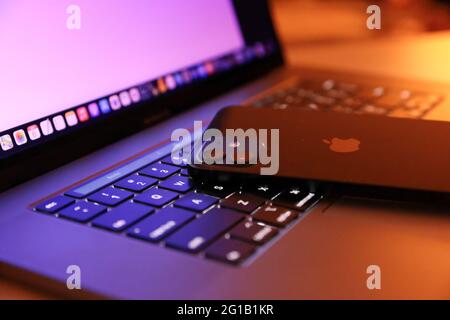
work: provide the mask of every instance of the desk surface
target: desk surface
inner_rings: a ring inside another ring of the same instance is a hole
[[[438,33],[404,37],[399,37],[394,40],[383,38],[364,40],[349,40],[337,43],[323,43],[316,44],[287,41],[287,57],[290,64],[310,67],[327,68],[335,70],[360,71],[374,73],[381,73],[387,75],[429,80],[450,83],[450,36],[450,32],[440,32]],[[30,287],[0,276],[0,299],[48,299],[57,297],[51,294],[42,292],[37,288]]]

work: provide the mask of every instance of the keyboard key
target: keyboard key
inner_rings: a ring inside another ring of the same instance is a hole
[[[189,176],[189,174],[188,169],[184,168],[182,170],[181,168],[180,174],[184,176]]]
[[[287,225],[291,222],[298,217],[299,213],[291,209],[287,209],[279,206],[267,205],[258,210],[252,217],[255,220],[261,221],[267,224],[273,225],[279,227],[283,227]]]
[[[313,95],[310,99],[312,104],[313,103],[314,103],[320,106],[328,106],[332,105],[336,103],[336,99],[330,97],[317,94],[315,95]]]
[[[224,207],[247,213],[251,213],[265,202],[265,199],[253,195],[237,193],[222,201],[220,204]]]
[[[176,156],[173,157],[170,155],[161,160],[162,163],[180,167],[185,168],[186,168],[188,163],[189,163],[189,159],[185,158],[186,157]],[[174,164],[174,160],[178,162],[181,161],[181,163]]]
[[[409,118],[415,119],[416,118],[420,118],[422,117],[424,113],[422,110],[418,110],[412,109],[413,110],[402,108],[400,109],[398,109],[394,110],[388,114],[390,117]]]
[[[244,187],[244,190],[248,193],[249,193],[262,197],[266,199],[270,199],[276,195],[281,192],[281,187],[271,184],[251,184],[253,185],[248,185]]]
[[[219,208],[215,208],[201,216],[176,232],[167,239],[165,243],[169,246],[190,252],[197,252],[205,247],[215,239],[217,238],[245,217],[244,215],[231,210]]]
[[[131,161],[117,168],[103,174],[66,192],[69,196],[81,199],[84,198],[92,193],[112,184],[115,182],[128,176],[140,169],[151,164],[157,160],[171,152],[173,145],[171,144],[167,144]]]
[[[323,95],[331,98],[340,99],[344,99],[348,97],[349,97],[349,93],[347,91],[340,89],[333,89],[329,90],[326,90],[321,92]]]
[[[164,164],[159,163],[155,163],[145,168],[138,173],[155,178],[162,179],[166,178],[171,175],[179,171],[180,169],[181,168],[175,166]]]
[[[113,231],[122,231],[141,219],[155,210],[151,207],[135,203],[128,202],[119,206],[104,214],[92,221],[93,226],[106,229]]]
[[[404,89],[399,89],[389,88],[385,94],[375,100],[377,104],[384,106],[385,106],[389,109],[400,106],[406,102],[411,98],[413,94],[410,90]]]
[[[227,239],[223,238],[218,241],[214,243],[206,250],[205,255],[209,258],[215,259],[229,263],[238,264],[242,262],[247,258],[255,251],[256,247],[250,244],[240,241],[233,239]]]
[[[387,113],[389,111],[384,107],[383,107],[373,104],[365,104],[358,110],[354,112],[362,114],[367,114],[382,115]]]
[[[55,213],[62,209],[63,208],[75,202],[75,200],[66,196],[57,196],[42,203],[37,206],[36,209],[37,210],[41,212],[50,213]]]
[[[309,194],[310,193],[306,190],[298,187],[292,187],[292,188],[285,190],[278,195],[273,201],[274,204],[281,205],[279,206],[295,209],[299,208],[296,206],[303,201]]]
[[[341,111],[350,110],[354,110],[362,106],[364,102],[364,101],[356,97],[352,96],[342,100],[340,103],[343,105],[340,107],[346,110],[337,110],[334,108],[332,108],[332,110]]]
[[[216,183],[205,183],[200,186],[201,190],[205,193],[221,198],[223,198],[227,196],[236,191],[236,188],[232,186],[226,184]]]
[[[272,227],[268,226],[261,225],[250,221],[247,221],[240,224],[230,231],[230,237],[235,238],[245,241],[258,245],[264,244],[274,237],[278,232],[278,230]]]
[[[296,210],[303,212],[305,211],[314,205],[324,197],[322,195],[318,195],[313,193],[309,193],[305,198],[296,205]]]
[[[330,109],[335,112],[349,113],[353,113],[355,111],[354,107],[342,105],[340,104],[336,104]]]
[[[301,105],[305,107],[309,110],[315,110],[313,111],[325,110],[326,108],[321,105],[317,104],[318,103],[313,103],[309,102],[311,103],[307,103],[303,105]]]
[[[159,183],[159,187],[183,193],[188,191],[192,189],[194,185],[193,180],[190,178],[182,176],[177,175],[169,178]]]
[[[139,175],[133,175],[121,180],[115,184],[115,186],[124,189],[135,192],[141,192],[146,189],[150,187],[158,182],[156,179]]]
[[[84,223],[88,221],[102,213],[106,211],[106,207],[93,203],[84,201],[80,201],[60,211],[59,216],[79,222]]]
[[[115,206],[129,199],[133,196],[133,193],[112,187],[108,187],[99,191],[88,197],[88,200],[109,206]]]
[[[133,227],[128,231],[128,235],[148,241],[159,241],[161,240],[189,221],[195,218],[195,213],[176,208],[168,207],[146,218]]]
[[[441,99],[442,98],[437,95],[431,94],[415,93],[411,98],[404,102],[404,107],[407,109],[414,109],[423,111],[427,111],[428,110],[437,104]]]
[[[381,97],[386,93],[386,89],[381,86],[372,87],[374,86],[370,87],[363,87],[358,90],[356,94],[359,97],[365,100],[375,99]]]
[[[179,194],[168,190],[156,188],[152,188],[134,198],[134,201],[139,202],[153,206],[157,207],[161,207],[167,204],[175,199],[179,196]]]
[[[185,196],[178,200],[174,203],[175,206],[199,212],[201,212],[208,208],[212,205],[218,202],[218,199],[211,196],[199,193],[194,193],[194,192]]]
[[[350,93],[354,93],[358,90],[360,86],[358,84],[347,82],[339,82],[337,85],[337,87],[341,90],[343,90]]]
[[[330,90],[336,87],[336,83],[335,81],[331,79],[328,79],[322,82],[324,83],[321,84],[321,88],[326,91],[329,90]]]

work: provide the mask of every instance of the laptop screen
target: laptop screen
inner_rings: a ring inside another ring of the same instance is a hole
[[[245,44],[232,0],[166,0],[162,1],[134,0],[109,0],[45,1],[22,0],[0,2],[0,98],[0,158],[4,157],[79,127],[94,124],[96,120],[177,89],[264,56],[268,49],[264,43]]]

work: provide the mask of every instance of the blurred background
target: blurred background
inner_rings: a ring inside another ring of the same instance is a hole
[[[450,0],[280,0],[270,0],[275,24],[285,50],[285,55],[289,65],[304,66],[330,70],[349,70],[375,74],[379,73],[388,76],[435,81],[450,83]],[[368,5],[377,4],[381,10],[381,30],[368,30],[366,23],[369,16],[366,12]]]
[[[315,45],[323,43],[366,40],[372,38],[433,32],[450,29],[450,0],[386,0],[382,1],[368,0],[271,0],[273,9],[274,17],[280,36],[285,45]],[[373,31],[366,28],[366,8],[373,4],[380,5],[382,29]]]

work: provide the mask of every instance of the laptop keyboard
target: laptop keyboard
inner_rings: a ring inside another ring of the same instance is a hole
[[[37,205],[34,210],[38,212],[73,221],[87,226],[125,235],[135,239],[197,255],[202,258],[212,259],[230,264],[239,265],[258,252],[263,250],[290,226],[297,221],[322,198],[322,195],[311,193],[301,186],[283,186],[268,184],[238,185],[220,184],[208,182],[196,183],[190,176],[185,164],[175,165],[170,156],[171,147],[168,145],[129,162],[122,166],[86,182],[64,193],[51,198]]]
[[[186,164],[175,165],[170,156],[171,146],[167,145],[131,161],[124,165],[37,205],[35,211],[74,221],[89,226],[125,235],[132,238],[197,255],[202,258],[212,259],[236,265],[241,264],[265,248],[323,198],[321,194],[311,193],[301,185],[284,186],[269,184],[235,185],[207,182],[197,183],[189,175]],[[412,118],[421,118],[442,100],[439,95],[400,88],[377,86],[369,87],[351,83],[327,79],[303,81],[265,96],[251,103],[253,107],[269,107],[279,109],[294,107],[318,111],[328,111]]]
[[[289,107],[294,107],[317,111],[329,111],[360,114],[379,115],[407,118],[421,118],[443,100],[440,95],[433,93],[412,91],[407,88],[363,85],[330,79],[323,79],[321,80],[309,80],[299,81],[288,87],[267,95],[251,103],[252,107],[269,107],[277,109],[285,109]]]

